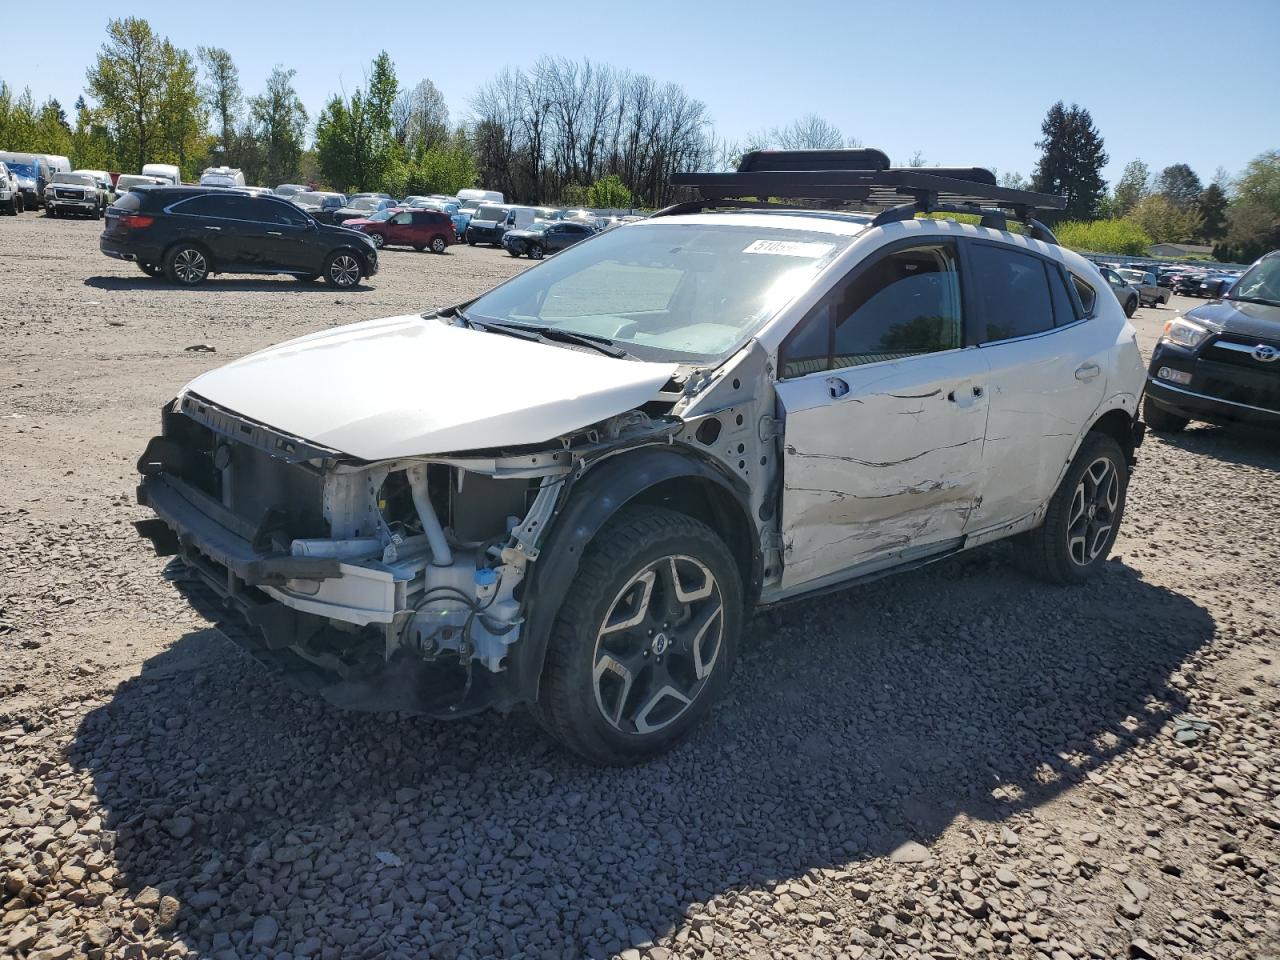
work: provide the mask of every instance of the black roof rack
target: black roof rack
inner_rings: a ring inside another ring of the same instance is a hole
[[[670,178],[673,185],[697,188],[700,198],[659,210],[654,217],[688,213],[721,206],[777,206],[761,199],[850,202],[886,208],[875,217],[873,225],[911,219],[920,213],[946,212],[978,214],[984,226],[1007,230],[1006,210],[1027,226],[1030,237],[1054,243],[1058,242],[1050,230],[1032,217],[1035,212],[1065,209],[1065,197],[998,186],[994,173],[984,168],[891,168],[887,154],[875,149],[842,150],[752,151],[744,156],[736,173],[677,173]]]

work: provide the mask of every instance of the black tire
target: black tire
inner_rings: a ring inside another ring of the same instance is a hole
[[[531,244],[527,251],[529,257],[533,260],[541,260],[544,256],[544,250],[540,244]]]
[[[1131,297],[1124,303],[1124,311],[1126,318],[1132,318],[1138,307],[1138,299],[1135,297]]]
[[[1149,397],[1145,397],[1143,404],[1143,421],[1154,431],[1161,433],[1175,433],[1184,430],[1189,423],[1189,419],[1174,414],[1160,407]]]
[[[59,215],[56,209],[52,206],[46,206],[45,213],[47,217],[53,218],[57,218]]]
[[[445,254],[448,244],[446,238],[442,235],[437,235],[432,238],[430,242],[430,249],[435,254]]]
[[[423,252],[426,248],[426,244],[414,244],[413,249],[418,252]]]
[[[146,261],[137,261],[137,264],[141,271],[153,278],[157,278],[163,275],[163,268],[159,265]]]
[[[475,246],[476,242],[474,238],[468,233],[466,237],[466,241],[469,246]]]
[[[295,279],[303,283],[310,283],[319,279],[320,274],[316,273],[312,273],[310,274],[303,274],[295,275]]]
[[[1129,477],[1128,463],[1118,442],[1106,433],[1094,432],[1087,435],[1058,489],[1050,500],[1045,520],[1041,526],[1019,536],[1015,541],[1022,565],[1040,579],[1057,584],[1080,584],[1095,576],[1106,561],[1122,521]]]
[[[739,568],[724,541],[702,521],[659,507],[628,507],[618,513],[597,535],[583,555],[578,572],[553,625],[534,714],[545,729],[565,747],[595,764],[624,765],[640,762],[668,750],[698,723],[730,682],[744,612]],[[716,642],[713,653],[707,643],[714,630]],[[613,628],[603,630],[612,617]]]
[[[183,286],[193,287],[202,283],[207,279],[212,267],[208,255],[204,249],[193,244],[181,243],[171,248],[165,255],[164,268],[165,274],[170,282]]]
[[[350,250],[337,250],[329,255],[324,262],[323,275],[326,283],[338,289],[352,289],[359,285],[363,272],[363,265],[358,254]]]
[[[513,248],[508,248],[508,252],[510,256],[514,258],[518,258],[521,256],[521,252],[517,249]]]
[[[101,220],[104,214],[103,208],[100,206],[96,206],[94,214],[94,219]]]

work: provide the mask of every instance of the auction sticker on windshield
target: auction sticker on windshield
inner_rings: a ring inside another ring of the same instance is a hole
[[[829,243],[796,241],[772,240],[759,239],[754,241],[744,249],[743,253],[787,256],[814,259],[824,256],[832,250],[834,245]]]

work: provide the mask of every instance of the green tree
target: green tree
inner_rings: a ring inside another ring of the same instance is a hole
[[[1194,210],[1198,207],[1203,189],[1201,182],[1197,174],[1185,162],[1165,167],[1157,182],[1157,192],[1167,197],[1175,206],[1184,211]]]
[[[1138,158],[1126,165],[1115,187],[1113,197],[1113,208],[1117,216],[1125,216],[1142,200],[1150,193],[1150,182],[1151,174],[1148,165]]]
[[[332,185],[343,190],[358,186],[368,190],[381,189],[397,158],[392,123],[397,87],[394,68],[388,55],[383,51],[374,61],[368,91],[357,88],[348,99],[336,94],[319,114],[316,130],[316,153],[320,169]]]
[[[208,152],[210,139],[206,133],[207,119],[199,92],[195,62],[190,53],[163,39],[159,45],[164,79],[158,102],[157,117],[160,144],[157,155],[150,157],[150,161],[177,163],[185,179],[195,179]]]
[[[1215,256],[1222,260],[1237,262],[1250,262],[1270,250],[1280,248],[1280,150],[1271,150],[1260,155],[1250,162],[1236,183],[1235,195],[1227,209],[1227,232],[1225,240],[1215,247]]]
[[[1202,224],[1196,210],[1184,210],[1162,193],[1155,193],[1141,200],[1130,212],[1127,219],[1136,224],[1157,243],[1187,241],[1193,239]]]
[[[292,83],[296,71],[277,65],[269,76],[264,93],[249,100],[252,135],[261,153],[261,170],[256,172],[255,180],[269,184],[277,184],[296,177],[303,148],[308,118],[307,112]]]
[[[631,208],[634,202],[632,193],[626,186],[619,176],[611,174],[594,182],[587,190],[587,205],[594,208]]]
[[[1074,104],[1068,110],[1060,100],[1050,108],[1041,126],[1043,137],[1036,145],[1042,152],[1033,175],[1032,188],[1038,192],[1066,195],[1067,205],[1062,217],[1071,219],[1088,220],[1095,216],[1106,187],[1101,172],[1109,159],[1104,150],[1103,139],[1094,125],[1089,111]]]
[[[71,136],[71,155],[76,166],[81,168],[107,170],[114,166],[113,148],[106,125],[88,105],[85,99],[82,95],[75,104],[76,120]]]
[[[219,138],[214,150],[219,152],[222,160],[229,165],[239,165],[240,157],[238,129],[243,102],[243,94],[239,78],[239,72],[229,52],[223,48],[199,46],[196,52],[203,69],[205,79],[198,90],[213,119],[214,133]]]
[[[165,83],[162,44],[146,20],[138,18],[110,20],[107,27],[108,38],[87,74],[88,91],[95,100],[116,144],[118,161],[122,167],[129,163],[138,170],[147,162],[159,136],[157,129],[160,98]]]
[[[1201,195],[1198,211],[1202,221],[1199,236],[1207,240],[1221,239],[1226,233],[1226,217],[1228,198],[1220,185],[1214,182],[1204,189]]]
[[[1144,232],[1140,226],[1128,219],[1109,219],[1084,222],[1080,221],[1069,221],[1056,224],[1054,231],[1061,245],[1074,250],[1091,253],[1108,253],[1126,256],[1145,256],[1153,239]]]

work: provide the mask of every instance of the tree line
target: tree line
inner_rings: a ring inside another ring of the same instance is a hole
[[[0,148],[69,155],[77,167],[135,171],[148,162],[177,163],[189,180],[210,164],[240,167],[250,183],[302,182],[344,190],[381,190],[397,195],[452,192],[479,184],[522,202],[657,207],[684,197],[668,183],[673,173],[698,169],[731,170],[748,149],[859,146],[859,141],[813,113],[732,142],[717,137],[706,105],[672,82],[586,60],[544,56],[527,69],[508,67],[478,87],[462,120],[452,118],[442,95],[429,78],[403,85],[387,53],[376,56],[361,86],[332,95],[313,120],[293,87],[294,71],[278,64],[258,93],[246,94],[230,51],[201,45],[192,53],[157,35],[144,18],[113,19],[70,116],[56,99],[37,104],[28,88],[17,94],[0,79]],[[1235,179],[1219,168],[1207,186],[1185,162],[1152,171],[1141,159],[1130,161],[1112,189],[1101,174],[1109,160],[1103,137],[1086,108],[1057,102],[1041,122],[1040,156],[1029,180],[1012,171],[999,177],[1002,185],[1064,195],[1068,205],[1058,221],[1076,235],[1128,251],[1157,241],[1212,243],[1222,259],[1246,260],[1280,245],[1280,151],[1262,153]],[[918,150],[909,165],[927,165]]]

